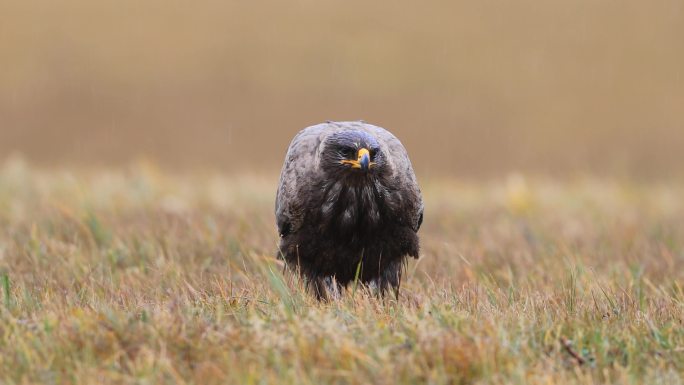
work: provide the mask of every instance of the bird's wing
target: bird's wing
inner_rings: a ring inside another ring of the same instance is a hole
[[[303,129],[295,136],[289,146],[281,173],[276,197],[275,214],[279,233],[281,237],[296,231],[301,227],[304,218],[304,208],[307,203],[306,199],[309,195],[309,190],[319,168],[318,150],[322,141],[328,133],[334,130],[325,123]]]
[[[407,152],[400,140],[384,128],[364,123],[360,123],[363,129],[373,134],[376,138],[386,150],[391,167],[393,171],[393,178],[397,181],[396,185],[398,190],[397,192],[401,194],[402,208],[408,216],[411,226],[416,233],[422,224],[424,207],[421,192],[410,160]]]

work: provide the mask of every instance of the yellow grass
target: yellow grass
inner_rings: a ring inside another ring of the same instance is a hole
[[[123,170],[78,171],[33,169],[16,160],[5,162],[0,171],[0,383],[181,383],[292,384],[499,383],[681,383],[684,366],[684,186],[676,184],[637,184],[591,179],[561,182],[516,176],[488,181],[422,180],[426,204],[422,259],[409,265],[400,300],[379,300],[362,290],[331,303],[315,303],[291,277],[281,275],[281,265],[273,259],[277,243],[272,214],[276,176],[178,175],[140,164]]]

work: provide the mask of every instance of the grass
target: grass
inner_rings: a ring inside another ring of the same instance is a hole
[[[40,171],[13,160],[0,168],[0,279],[2,298],[0,317],[0,383],[150,384],[157,383],[202,384],[222,383],[361,384],[431,383],[435,384],[682,383],[684,365],[684,186],[678,183],[654,184],[625,183],[587,178],[564,182],[518,177],[489,181],[422,180],[427,207],[422,235],[422,258],[409,264],[399,300],[378,300],[360,287],[352,299],[351,286],[340,300],[319,305],[275,261],[276,240],[272,212],[275,176],[173,175],[143,164],[124,170],[76,171]]]

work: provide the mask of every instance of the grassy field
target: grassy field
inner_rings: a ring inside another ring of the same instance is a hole
[[[484,181],[422,180],[426,206],[422,258],[409,264],[400,300],[379,300],[358,287],[336,302],[320,304],[309,298],[273,258],[277,240],[272,215],[275,175],[228,176],[223,174],[175,175],[144,164],[116,170],[40,171],[18,160],[5,162],[0,171],[0,384],[39,383],[189,383],[290,384],[508,383],[682,383],[684,360],[684,184],[638,184],[587,178],[562,182],[518,176]]]

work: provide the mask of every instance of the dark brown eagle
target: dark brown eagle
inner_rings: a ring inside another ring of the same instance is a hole
[[[335,293],[356,279],[379,289],[382,294],[391,287],[398,298],[403,267],[408,256],[417,258],[419,254],[419,239],[417,234],[423,219],[423,205],[421,192],[405,148],[395,136],[383,128],[362,122],[328,122],[306,128],[298,133],[290,144],[282,170],[276,198],[275,213],[280,238],[279,256],[285,260],[288,267],[300,273],[319,299],[328,299],[330,289]]]

